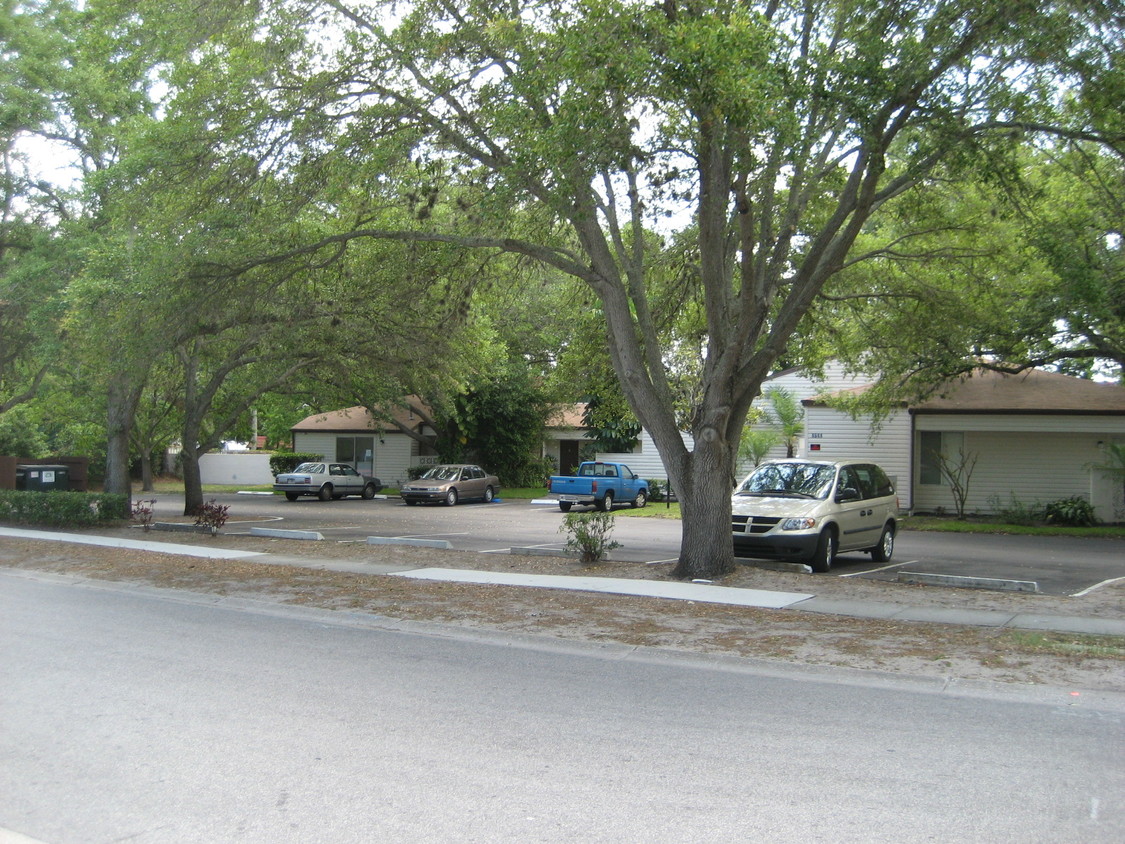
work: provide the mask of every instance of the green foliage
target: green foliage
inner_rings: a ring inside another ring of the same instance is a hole
[[[34,417],[31,409],[26,405],[21,405],[0,414],[0,454],[19,457],[32,458],[47,457],[51,451],[50,445],[43,431]]]
[[[58,527],[86,527],[113,523],[128,517],[128,497],[116,494],[61,491],[38,492],[34,491],[0,491],[0,522]]]
[[[650,479],[647,481],[649,489],[649,499],[654,502],[662,502],[665,500],[667,488],[667,481],[660,479]]]
[[[1094,508],[1090,502],[1079,496],[1075,496],[1047,504],[1044,509],[1044,519],[1049,523],[1078,527],[1090,527],[1097,524]]]
[[[549,405],[543,392],[533,381],[524,361],[509,361],[495,368],[490,377],[483,379],[455,400],[453,409],[445,419],[447,433],[437,444],[444,462],[477,462],[498,476],[503,486],[520,487],[542,483],[543,467],[537,456],[541,446],[543,428]]]
[[[571,513],[566,514],[558,532],[567,534],[566,548],[568,552],[578,554],[583,564],[595,564],[601,561],[608,552],[621,545],[610,538],[614,525],[614,517],[611,513],[600,511],[593,512]]]
[[[316,462],[321,460],[321,455],[311,453],[277,452],[270,455],[269,463],[272,474],[277,475],[292,472],[300,464],[304,462]]]
[[[990,509],[997,514],[1002,521],[1008,524],[1024,526],[1029,526],[1042,523],[1044,518],[1043,507],[1037,503],[1029,504],[1021,501],[1012,493],[1008,504],[1002,505],[998,496],[992,496],[989,500]]]

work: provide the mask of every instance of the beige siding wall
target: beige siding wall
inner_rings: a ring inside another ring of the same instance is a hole
[[[1091,499],[1097,479],[1095,466],[1102,457],[1098,443],[1104,438],[1101,434],[1077,432],[979,430],[963,432],[965,454],[977,459],[968,483],[967,513],[993,513],[999,507],[1010,507],[1013,498],[1025,505],[1045,504],[1073,496]],[[918,510],[929,511],[942,508],[949,512],[956,509],[948,484],[926,485],[918,483],[914,505]],[[1112,519],[1111,513],[1099,513],[1099,518]],[[944,427],[948,430],[948,420],[944,420]]]

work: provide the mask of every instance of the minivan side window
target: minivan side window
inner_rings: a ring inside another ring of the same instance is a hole
[[[859,477],[861,491],[864,498],[870,498],[885,497],[893,494],[893,486],[884,472],[877,465],[862,465],[854,467]]]

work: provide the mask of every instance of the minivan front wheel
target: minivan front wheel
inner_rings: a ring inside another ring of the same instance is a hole
[[[827,528],[820,534],[816,552],[810,561],[810,565],[814,572],[826,572],[830,571],[836,555],[837,547],[837,540],[833,528]]]
[[[893,554],[895,538],[895,531],[893,525],[888,523],[884,528],[880,538],[879,544],[870,550],[873,562],[884,563],[889,562]]]

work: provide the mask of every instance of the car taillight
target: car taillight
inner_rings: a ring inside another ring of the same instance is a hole
[[[598,482],[594,479],[592,482],[592,493],[596,493],[597,491],[598,486]]]
[[[548,478],[547,485],[547,491],[550,492],[551,490],[551,478]]]

